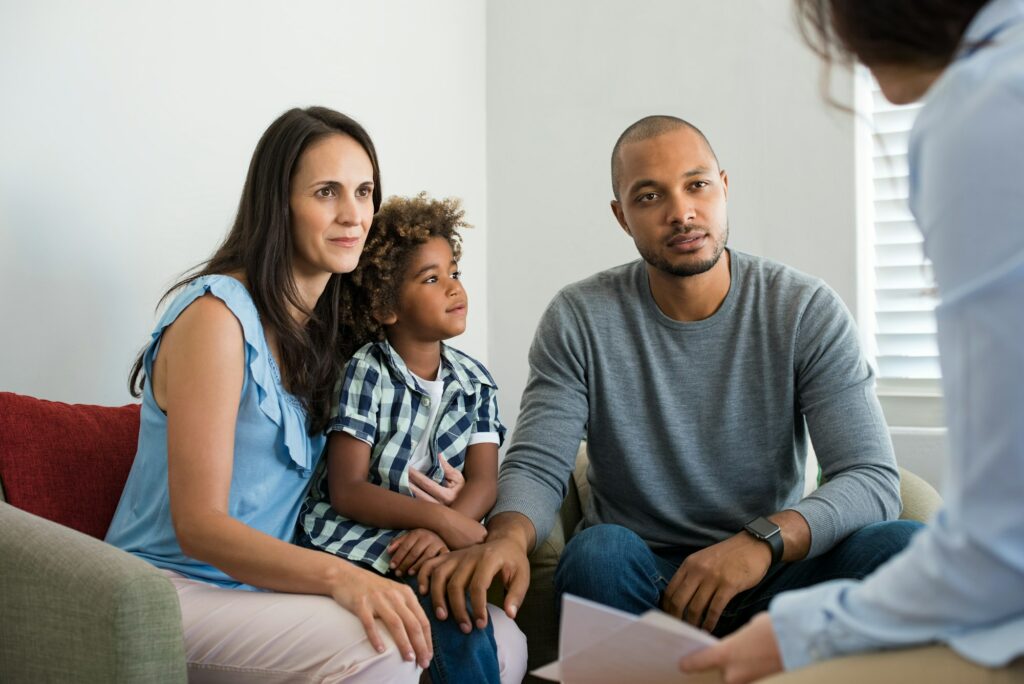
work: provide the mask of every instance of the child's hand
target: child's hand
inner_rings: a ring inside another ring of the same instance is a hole
[[[444,484],[439,484],[416,469],[412,469],[409,474],[410,488],[414,493],[416,498],[434,503],[440,503],[448,507],[454,502],[466,481],[462,472],[449,464],[442,454],[438,454],[439,461],[444,473],[445,479]]]
[[[487,529],[479,522],[456,510],[449,508],[441,508],[442,523],[438,532],[446,544],[452,549],[459,549],[481,543],[486,539]]]
[[[430,559],[448,552],[448,548],[440,536],[428,529],[415,529],[404,533],[393,541],[387,549],[392,556],[390,567],[399,578],[404,574],[415,575],[422,563]]]

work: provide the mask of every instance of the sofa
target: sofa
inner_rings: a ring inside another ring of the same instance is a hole
[[[0,391],[0,682],[15,684],[43,682],[186,682],[187,678],[179,604],[173,587],[153,566],[102,541],[108,527],[135,454],[139,424],[139,406],[110,407],[62,404]]]
[[[112,407],[65,404],[0,391],[0,682],[183,682],[187,680],[180,612],[176,595],[170,583],[148,563],[102,542],[134,457],[139,426],[139,405]],[[531,555],[531,587],[516,619],[528,638],[531,670],[556,658],[558,625],[555,619],[553,574],[562,549],[581,518],[588,497],[586,448],[583,444],[555,530]],[[902,472],[903,517],[926,520],[939,505],[939,497],[928,484],[907,472]],[[501,604],[501,589],[497,584],[491,591],[492,601]]]

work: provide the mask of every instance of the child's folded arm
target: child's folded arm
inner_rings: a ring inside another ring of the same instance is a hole
[[[367,526],[389,529],[412,529],[422,527],[433,529],[442,524],[435,505],[369,483],[368,478],[371,448],[369,444],[345,432],[333,432],[328,442],[328,485],[331,506],[342,515]]]
[[[455,509],[424,501],[380,487],[369,482],[368,477],[371,450],[368,444],[347,433],[334,432],[328,442],[328,484],[331,506],[339,513],[366,526],[398,530],[424,528],[436,532],[450,548],[460,548],[482,542],[486,535],[486,529],[478,521]]]
[[[451,508],[475,520],[482,520],[493,508],[497,494],[498,454],[498,445],[490,441],[468,445],[463,472],[465,484],[452,504]]]

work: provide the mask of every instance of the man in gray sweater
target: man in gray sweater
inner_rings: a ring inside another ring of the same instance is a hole
[[[505,608],[513,617],[529,583],[528,552],[549,534],[564,495],[581,437],[587,437],[592,498],[582,526],[564,550],[556,575],[556,589],[638,614],[654,606],[720,635],[738,628],[779,592],[841,577],[861,578],[905,546],[918,523],[894,520],[900,512],[899,479],[889,436],[851,317],[837,295],[821,281],[774,262],[727,249],[727,178],[703,133],[680,118],[659,116],[642,119],[623,132],[612,153],[613,211],[622,229],[633,238],[642,259],[593,276],[559,291],[540,321],[530,353],[530,376],[512,443],[501,469],[498,500],[489,521],[487,542],[429,562],[421,572],[421,588],[429,582],[439,612],[450,596],[452,617],[469,630],[471,617],[462,597],[470,589],[474,623],[487,624],[483,592],[498,573],[509,587]],[[804,498],[804,468],[810,437],[826,482]]]

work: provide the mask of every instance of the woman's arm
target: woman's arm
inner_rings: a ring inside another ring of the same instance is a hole
[[[494,505],[497,495],[498,447],[497,443],[479,443],[468,446],[463,471],[465,482],[460,493],[451,505],[451,509],[458,511],[475,520],[480,520],[488,514]]]
[[[327,456],[328,484],[332,507],[341,514],[362,524],[380,528],[403,530],[425,528],[435,532],[451,547],[460,548],[483,541],[487,532],[478,520],[456,510],[454,505],[450,508],[421,500],[380,487],[367,481],[371,450],[368,444],[344,432],[334,432],[329,439]]]
[[[326,554],[304,549],[255,530],[228,515],[228,505],[233,463],[235,425],[244,376],[244,343],[240,323],[221,301],[209,295],[196,299],[165,332],[151,378],[157,402],[168,416],[168,480],[172,521],[183,552],[194,558],[214,566],[241,582],[277,591],[327,595],[360,618],[372,644],[381,652],[384,647],[373,618],[382,619],[403,655],[425,666],[431,656],[429,625],[412,590]]]

